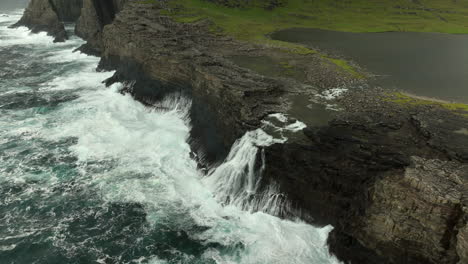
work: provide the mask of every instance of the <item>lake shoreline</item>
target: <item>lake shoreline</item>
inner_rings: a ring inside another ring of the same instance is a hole
[[[397,89],[420,96],[431,97],[436,99],[468,104],[468,96],[467,87],[468,79],[465,73],[468,69],[466,62],[468,58],[464,56],[463,48],[468,44],[468,35],[453,35],[438,33],[408,32],[391,32],[363,33],[341,32],[307,28],[293,28],[272,33],[271,38],[277,41],[289,41],[296,44],[301,44],[334,57],[345,58],[366,69],[370,84],[389,89]]]
[[[162,4],[125,3],[120,12],[110,14],[116,18],[104,25],[96,22],[99,17],[90,15],[102,13],[90,0],[85,0],[81,18],[82,34],[95,51],[100,53],[105,67],[117,69],[116,80],[145,78],[160,83],[159,88],[176,90],[187,89],[195,104],[204,108],[193,119],[195,129],[210,123],[215,134],[220,138],[215,145],[227,149],[246,132],[260,128],[265,117],[273,113],[287,114],[295,107],[292,96],[299,95],[310,101],[336,108],[328,124],[318,126],[305,121],[306,128],[296,135],[289,135],[286,143],[264,147],[265,166],[260,190],[276,184],[280,192],[294,206],[279,216],[287,218],[298,217],[314,225],[332,224],[335,228],[329,239],[331,251],[343,260],[361,263],[454,263],[468,261],[468,247],[467,204],[464,198],[468,184],[467,170],[468,148],[465,134],[455,132],[468,127],[468,119],[464,115],[438,104],[414,104],[399,100],[398,95],[383,89],[366,87],[366,81],[351,70],[346,70],[319,54],[286,52],[275,47],[236,40],[229,36],[212,32],[208,20],[182,24],[166,14],[168,7]],[[249,68],[237,64],[228,58],[236,55],[251,57],[268,56],[276,65],[280,76],[267,76],[268,68],[262,75],[255,64]],[[144,102],[153,99],[143,96],[138,99]],[[307,113],[307,104],[301,104],[301,110]],[[295,71],[306,73],[296,78]],[[211,140],[201,140],[202,144],[208,144]],[[429,219],[426,212],[434,212]],[[215,160],[222,159],[223,155],[216,156]],[[446,198],[448,190],[453,194]]]

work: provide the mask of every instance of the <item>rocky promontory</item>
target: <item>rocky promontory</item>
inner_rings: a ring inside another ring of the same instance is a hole
[[[88,40],[88,50],[93,50],[98,53],[102,46],[102,32],[105,25],[110,24],[114,20],[115,16],[123,7],[127,0],[83,0],[83,7],[81,15],[77,21],[75,32],[76,34],[84,39]]]
[[[55,38],[54,42],[64,42],[68,37],[63,22],[74,22],[80,15],[82,3],[82,0],[31,0],[22,17],[13,27],[25,26],[31,29],[31,31],[35,33],[40,32],[46,32]]]
[[[102,57],[101,69],[117,69],[116,75],[107,82],[136,80],[130,92],[139,100],[148,105],[167,94],[177,92],[190,97],[193,102],[191,111],[193,147],[203,153],[207,162],[212,163],[222,160],[234,141],[247,132],[263,126],[265,118],[274,113],[283,113],[291,119],[298,119],[308,125],[301,132],[286,135],[289,141],[265,148],[265,168],[260,189],[275,185],[292,206],[279,215],[283,217],[299,217],[312,224],[319,225],[331,224],[335,227],[329,238],[330,250],[341,259],[353,263],[421,263],[445,264],[468,263],[467,195],[468,191],[468,119],[465,112],[451,110],[438,103],[422,103],[417,99],[409,99],[402,103],[396,93],[365,86],[365,79],[339,67],[320,54],[287,52],[276,47],[240,41],[214,30],[211,21],[202,19],[186,23],[178,22],[170,15],[168,1],[146,3],[140,2],[84,0],[76,28],[76,33],[88,41],[88,49]],[[48,1],[35,0],[31,2],[22,20],[34,25],[45,25],[44,21],[35,18],[49,17],[47,26],[61,20]],[[341,110],[331,112],[328,122],[317,124],[314,120],[315,113],[308,106],[314,102]],[[349,92],[337,98],[325,99],[324,93],[340,87],[347,87]],[[280,75],[270,68],[271,61],[281,61]]]

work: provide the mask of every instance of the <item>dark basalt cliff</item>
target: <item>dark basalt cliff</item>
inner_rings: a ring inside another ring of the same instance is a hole
[[[360,95],[360,99],[366,102],[365,108],[355,106],[322,128],[308,128],[303,131],[309,141],[302,143],[278,144],[266,149],[266,160],[271,161],[266,168],[264,177],[278,183],[282,192],[288,194],[288,198],[311,217],[309,221],[321,224],[332,223],[335,227],[329,239],[332,251],[340,257],[358,263],[466,263],[466,235],[467,186],[468,180],[467,135],[455,132],[468,125],[466,118],[455,116],[438,109],[422,108],[413,111]]]
[[[94,49],[94,52],[99,52],[102,46],[102,34],[104,26],[111,23],[114,19],[116,14],[122,9],[127,0],[83,0],[83,6],[80,18],[77,21],[75,32],[77,35],[88,41],[89,45],[87,50]]]
[[[65,22],[75,22],[80,16],[83,3],[83,0],[52,0],[50,1],[60,21]]]
[[[68,38],[63,22],[74,22],[80,15],[82,4],[82,0],[31,0],[20,21],[12,27],[25,26],[29,28],[35,33],[43,31],[54,37],[56,42],[63,42]]]
[[[468,119],[440,107],[428,105],[408,106],[391,102],[385,93],[377,89],[367,88],[364,94],[360,89],[351,89],[346,96],[334,102],[342,109],[326,126],[316,127],[307,120],[302,120],[309,126],[300,133],[289,135],[286,143],[273,145],[265,149],[266,166],[262,180],[262,188],[274,183],[291,203],[293,211],[283,213],[282,217],[301,217],[310,223],[320,225],[333,224],[335,228],[329,238],[330,250],[341,259],[355,263],[422,263],[445,264],[468,263],[467,197],[468,193]],[[248,131],[261,127],[264,118],[272,113],[288,113],[293,119],[298,107],[304,116],[314,115],[305,105],[297,104],[294,98],[301,97],[307,101],[316,98],[317,90],[335,87],[355,81],[352,76],[323,62],[320,56],[291,54],[269,48],[236,41],[228,37],[211,32],[209,22],[178,23],[164,13],[164,1],[152,5],[124,1],[84,0],[75,32],[88,41],[88,49],[102,56],[101,68],[117,69],[116,75],[108,81],[136,80],[131,93],[139,100],[149,105],[166,94],[180,91],[193,99],[192,114],[194,148],[201,148],[209,162],[220,161],[235,140]],[[305,77],[300,79],[268,77],[238,66],[229,59],[234,56],[260,57],[264,56],[281,57],[298,63]],[[25,13],[25,17],[49,16],[55,21],[60,16],[51,14],[50,7],[43,1],[35,0]]]

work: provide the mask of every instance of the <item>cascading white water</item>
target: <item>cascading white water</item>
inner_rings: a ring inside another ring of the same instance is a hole
[[[289,119],[285,115],[277,113],[267,116],[279,121],[282,125],[276,125],[267,120],[263,121],[264,127],[268,129],[272,128],[274,132],[279,132],[280,139],[268,134],[261,128],[248,132],[240,139],[234,143],[228,156],[222,164],[210,171],[204,180],[205,184],[211,188],[217,200],[225,204],[231,204],[252,212],[260,211],[278,216],[284,215],[285,212],[291,210],[290,205],[286,197],[278,191],[278,186],[273,182],[263,190],[259,192],[258,188],[262,179],[262,175],[265,165],[265,159],[264,148],[276,143],[282,144],[288,140],[283,134],[285,131],[294,133],[300,131],[305,128],[305,124],[297,120],[288,124]]]
[[[228,156],[224,162],[216,168],[209,172],[208,176],[204,180],[207,185],[211,187],[217,199],[226,204],[232,204],[251,211],[257,211],[253,206],[258,200],[253,196],[257,194],[258,185],[260,181],[264,163],[257,169],[256,164],[259,153],[264,160],[264,153],[258,148],[268,146],[274,143],[280,143],[284,141],[276,139],[266,133],[261,129],[257,129],[246,133],[242,138],[235,142]]]
[[[234,145],[226,161],[205,177],[197,168],[197,164],[190,156],[190,148],[187,142],[190,130],[188,116],[191,101],[176,95],[166,98],[157,109],[149,109],[126,95],[119,94],[122,83],[106,89],[101,82],[111,76],[112,72],[95,72],[98,58],[72,52],[82,41],[76,38],[62,44],[53,44],[52,39],[44,34],[32,35],[23,28],[7,30],[7,26],[19,18],[9,14],[9,20],[0,17],[0,57],[10,58],[1,69],[10,73],[0,81],[0,260],[6,263],[69,263],[80,261],[87,263],[233,263],[254,264],[275,263],[320,264],[339,263],[329,254],[325,243],[330,227],[316,228],[301,222],[283,220],[260,211],[277,214],[285,201],[273,186],[253,200],[262,168],[254,163],[263,157],[260,147],[280,141],[259,130],[249,132]],[[242,210],[247,203],[252,211]]]

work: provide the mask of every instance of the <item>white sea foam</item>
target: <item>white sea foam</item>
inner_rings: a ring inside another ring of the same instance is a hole
[[[85,88],[96,87],[96,86],[104,88],[104,85],[100,83],[106,79],[112,76],[114,72],[96,72],[94,64],[85,64],[80,66],[82,71],[79,75],[74,72],[71,72],[57,77],[50,81],[41,85],[41,89],[50,91],[55,90],[76,90]],[[89,56],[86,58],[92,61],[97,61],[96,57]]]
[[[212,170],[204,180],[206,185],[210,186],[217,199],[223,203],[235,205],[245,209],[251,209],[251,203],[253,196],[257,193],[258,185],[261,178],[258,176],[262,174],[263,166],[256,168],[258,155],[260,152],[263,160],[263,153],[259,151],[259,147],[263,147],[268,146],[274,143],[282,143],[285,141],[276,139],[266,133],[260,129],[257,130],[246,133],[241,139],[235,142],[226,160],[218,167]]]
[[[17,22],[21,18],[23,11],[24,10],[17,10],[7,13],[0,13],[0,24],[5,23],[6,25],[10,25]]]
[[[98,57],[90,56],[80,52],[72,52],[76,49],[76,45],[74,45],[69,48],[62,49],[57,51],[53,51],[48,54],[49,55],[46,60],[53,63],[61,63],[77,61],[79,60],[81,63],[88,62],[92,65],[95,66],[95,65],[97,61],[98,63],[99,59]]]
[[[53,37],[49,36],[45,32],[41,32],[36,34],[31,33],[29,29],[25,27],[12,28],[8,28],[4,27],[5,28],[0,28],[0,39],[1,37],[0,46],[27,45],[38,45],[47,46],[53,44]],[[66,44],[61,44],[64,45]]]
[[[11,46],[31,46],[31,45],[44,47],[49,48],[73,47],[76,48],[80,43],[84,43],[84,41],[76,37],[71,37],[67,42],[54,43],[54,38],[50,36],[45,32],[33,33],[26,27],[23,26],[15,28],[9,28],[12,24],[18,21],[21,17],[21,15],[7,15],[5,16],[0,16],[0,47]]]
[[[49,50],[45,54],[50,63],[73,63],[76,59],[83,63],[67,73],[43,84],[40,88],[45,91],[67,90],[80,96],[75,100],[63,103],[60,107],[46,115],[33,115],[10,126],[9,132],[18,134],[27,133],[32,137],[54,142],[73,137],[78,141],[68,149],[78,158],[80,176],[73,180],[95,192],[105,202],[129,202],[142,204],[147,216],[147,220],[153,228],[158,228],[163,223],[187,232],[191,238],[206,244],[215,243],[230,247],[228,252],[211,247],[203,254],[203,258],[220,263],[241,263],[246,264],[275,263],[320,264],[339,263],[336,259],[328,254],[325,242],[331,227],[316,228],[301,222],[283,220],[262,212],[253,213],[241,209],[249,201],[254,201],[248,206],[278,215],[285,201],[274,185],[259,196],[258,200],[249,198],[256,193],[263,166],[255,163],[263,158],[261,148],[285,141],[271,137],[262,130],[251,131],[237,141],[225,162],[204,178],[190,154],[190,148],[187,142],[190,129],[187,119],[190,101],[176,94],[159,103],[161,107],[151,110],[126,95],[119,94],[121,83],[106,89],[101,82],[113,74],[93,71],[98,59],[71,52],[71,47],[66,44],[58,44],[61,49]],[[6,33],[10,39],[0,45],[52,45],[52,38],[41,34],[32,35],[22,28],[11,30],[1,30],[0,35]],[[150,256],[138,259],[142,263],[167,263],[162,259]],[[110,164],[107,168],[95,173],[88,168],[94,164]],[[53,239],[55,247],[63,247],[63,235],[57,234]],[[41,188],[51,193],[55,180]],[[296,124],[287,129],[295,130],[301,127]],[[65,226],[57,225],[54,230],[62,230]],[[186,255],[188,262],[195,257]],[[52,177],[47,174],[36,177]],[[205,227],[199,231],[194,227]]]
[[[290,122],[290,120],[285,114],[279,113],[276,113],[268,115],[268,118],[273,118],[280,122],[282,124],[280,125],[275,124],[269,120],[262,120],[263,126],[265,128],[273,129],[274,131],[279,132],[282,136],[281,138],[283,142],[287,141],[287,138],[283,136],[284,132],[291,132],[295,133],[300,131],[307,127],[308,126],[304,123],[298,120],[294,120],[294,122]]]
[[[332,88],[334,89],[329,89],[324,91],[320,94],[316,95],[318,97],[322,98],[326,100],[333,100],[340,97],[341,96],[349,90],[345,88]]]
[[[72,149],[83,164],[95,160],[114,160],[118,166],[97,175],[92,175],[91,184],[100,190],[103,198],[110,202],[135,202],[143,204],[147,210],[149,222],[155,225],[168,220],[183,230],[192,222],[200,226],[209,227],[207,231],[193,234],[194,238],[209,242],[231,246],[240,243],[246,248],[235,254],[241,254],[240,259],[230,254],[224,254],[213,249],[205,253],[206,258],[214,259],[219,263],[337,263],[336,259],[328,255],[325,243],[330,227],[319,229],[303,223],[286,221],[264,213],[252,213],[241,210],[235,202],[223,207],[218,201],[220,194],[230,193],[234,199],[255,192],[256,181],[252,162],[258,151],[258,146],[267,146],[276,140],[260,130],[248,133],[234,147],[226,162],[204,180],[195,163],[190,157],[190,148],[186,142],[190,128],[187,125],[186,115],[189,104],[184,98],[174,97],[166,102],[165,107],[170,106],[172,110],[166,111],[151,111],[128,96],[120,95],[115,89],[100,90],[87,94],[62,111],[61,116],[66,117],[77,116],[73,119],[64,118],[62,125],[52,129],[51,137],[78,137],[78,142]],[[239,184],[244,186],[241,196],[235,188]],[[245,170],[250,171],[244,179],[237,178]],[[226,187],[216,186],[217,183],[224,183]]]
[[[284,123],[288,121],[288,119],[284,114],[280,113],[273,113],[275,114],[270,114],[269,117],[271,117],[275,118],[279,121]]]

